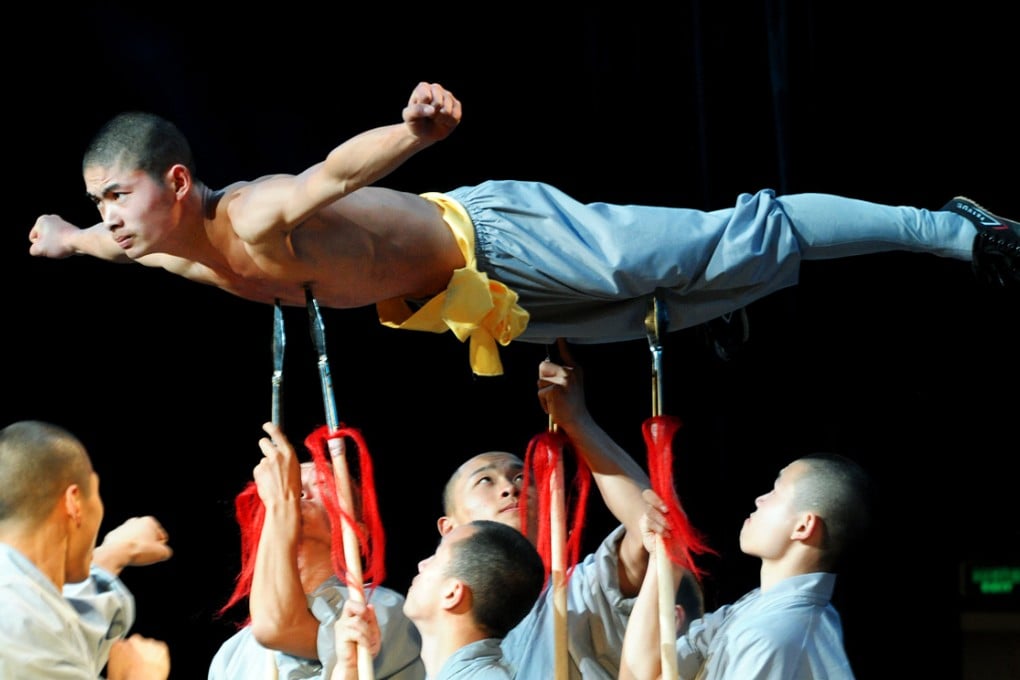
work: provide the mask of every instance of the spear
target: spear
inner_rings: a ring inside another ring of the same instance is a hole
[[[329,437],[327,441],[332,463],[339,504],[342,510],[341,519],[343,546],[347,572],[346,580],[350,596],[354,601],[364,603],[365,599],[363,584],[359,543],[355,530],[348,519],[354,516],[350,479],[345,457],[345,449],[342,437]],[[318,355],[318,365],[327,425],[331,434],[337,432],[340,428],[327,354],[324,326],[318,304],[310,288],[305,286],[306,304],[309,314],[311,335]],[[372,680],[374,674],[370,650],[362,645],[357,645],[358,675],[360,680]]]
[[[658,578],[658,608],[662,677],[668,680],[675,680],[678,676],[678,670],[675,644],[676,636],[676,626],[674,618],[675,588],[673,581],[672,564],[662,537],[658,535],[656,541],[656,549],[654,555]],[[661,335],[666,332],[668,325],[668,317],[665,307],[661,305],[658,297],[653,295],[649,303],[645,320],[646,332],[652,357],[652,418],[661,415],[663,408],[662,379],[662,352]]]

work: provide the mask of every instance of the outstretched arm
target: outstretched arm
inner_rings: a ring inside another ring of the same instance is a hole
[[[156,676],[124,674],[116,676],[113,671],[118,665],[113,659],[113,648],[123,635],[111,636],[119,621],[130,629],[135,623],[135,603],[130,591],[118,576],[125,567],[151,565],[168,559],[174,554],[168,544],[167,534],[159,522],[152,516],[132,517],[106,534],[101,545],[94,549],[89,577],[77,583],[65,583],[61,591],[77,612],[80,635],[86,642],[100,668],[107,660],[111,664],[109,678],[147,678]],[[132,665],[125,662],[124,667],[130,672]]]
[[[38,218],[30,231],[29,238],[31,245],[29,251],[31,255],[57,259],[62,259],[74,255],[89,255],[105,260],[124,263],[132,261],[116,243],[104,223],[99,223],[87,228],[80,228],[55,215],[43,215]]]
[[[165,561],[174,554],[168,543],[168,535],[160,523],[152,516],[128,518],[124,523],[107,533],[101,545],[97,546],[93,553],[93,563],[118,577],[125,566],[143,566]]]
[[[264,457],[254,469],[254,477],[259,495],[265,507],[265,518],[259,540],[249,601],[253,635],[261,645],[300,657],[316,659],[319,622],[309,610],[298,570],[298,551],[301,528],[301,473],[294,449],[277,425],[268,422],[263,427],[268,436],[260,439],[259,444]]]
[[[639,523],[644,505],[641,499],[642,490],[650,486],[649,478],[640,465],[609,436],[593,419],[587,408],[584,397],[583,376],[580,366],[559,365],[547,359],[539,365],[538,396],[543,408],[570,439],[571,443],[590,468],[601,495],[608,509],[627,529],[619,550],[619,576],[621,592],[629,597],[638,593],[648,563],[648,554],[642,544]],[[560,340],[560,351],[566,364],[573,364],[565,344]]]
[[[461,117],[461,104],[450,92],[438,84],[421,82],[417,85],[403,111],[403,123],[379,127],[356,135],[333,149],[324,160],[296,176],[284,175],[270,177],[246,187],[229,205],[229,213],[239,237],[250,243],[257,243],[273,234],[291,230],[317,211],[359,188],[370,185],[392,172],[417,152],[447,137],[459,124]]]

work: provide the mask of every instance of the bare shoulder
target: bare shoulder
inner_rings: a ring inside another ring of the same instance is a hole
[[[208,218],[212,218],[221,211],[242,209],[246,203],[257,199],[261,193],[287,185],[293,181],[294,175],[276,174],[262,176],[254,179],[233,182],[218,190],[210,191],[206,199],[206,212]]]
[[[218,227],[228,227],[238,238],[248,243],[257,243],[272,234],[289,230],[294,224],[287,214],[288,206],[293,202],[297,177],[289,174],[274,174],[259,177],[255,179],[235,182],[214,193],[216,199],[207,207],[206,218],[215,222]]]

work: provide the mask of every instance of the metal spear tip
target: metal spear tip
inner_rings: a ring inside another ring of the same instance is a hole
[[[661,344],[660,339],[662,334],[666,332],[668,325],[668,312],[665,305],[660,303],[658,297],[653,295],[648,302],[648,309],[645,318],[645,327],[649,342],[652,347],[659,347]]]

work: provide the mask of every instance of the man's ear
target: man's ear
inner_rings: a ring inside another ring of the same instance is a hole
[[[173,189],[178,198],[183,198],[188,192],[192,185],[192,179],[191,174],[187,167],[181,164],[175,164],[167,171],[167,178],[169,186]]]
[[[457,578],[450,577],[444,580],[441,590],[441,599],[440,604],[443,609],[447,611],[462,611],[470,608],[470,590],[463,581]]]
[[[63,495],[64,501],[64,508],[69,521],[74,523],[76,527],[80,527],[82,514],[81,509],[81,492],[80,487],[76,484],[71,484],[65,490]]]
[[[791,534],[791,539],[805,542],[817,545],[821,540],[823,527],[822,519],[814,512],[806,511],[800,514]]]
[[[437,521],[437,527],[441,536],[444,536],[454,529],[456,525],[451,518],[442,515]]]
[[[680,604],[674,604],[674,618],[676,634],[680,636],[687,630],[688,624],[686,612],[684,606]]]

